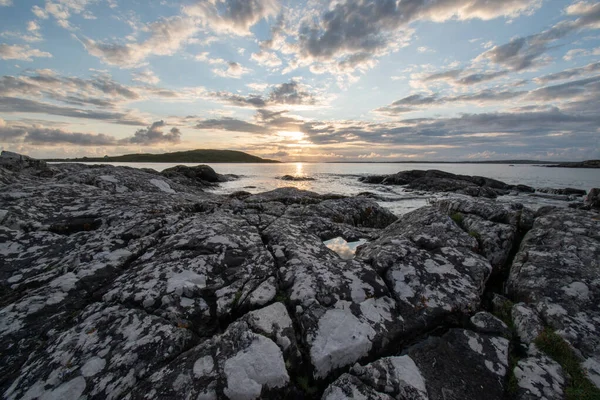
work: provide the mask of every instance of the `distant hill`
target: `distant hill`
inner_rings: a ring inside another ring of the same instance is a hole
[[[119,156],[107,157],[86,157],[70,159],[49,159],[45,161],[58,162],[137,162],[160,163],[279,163],[279,161],[261,158],[240,151],[222,150],[199,149],[195,150],[158,154],[150,154],[146,153],[140,154],[130,154]]]
[[[600,160],[585,160],[587,161],[577,162],[569,162],[556,164],[552,165],[548,165],[548,167],[571,168],[596,168],[596,169],[600,168]]]

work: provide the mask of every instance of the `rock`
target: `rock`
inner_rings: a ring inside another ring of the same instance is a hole
[[[427,400],[428,398],[425,382],[416,364],[410,357],[404,356],[383,358],[365,366],[355,365],[350,374],[344,374],[329,386],[324,392],[323,399],[333,399],[362,398],[361,395],[368,399],[390,399]]]
[[[472,317],[471,317],[470,321],[473,327],[473,330],[480,333],[490,334],[494,334],[502,336],[508,338],[511,336],[511,332],[507,325],[502,321],[493,315],[487,312],[479,312]]]
[[[475,251],[478,247],[477,241],[462,230],[447,216],[432,207],[425,207],[404,215],[396,222],[389,226],[380,234],[379,238],[360,247],[355,258],[371,265],[383,277],[395,298],[405,321],[405,335],[409,336],[425,329],[431,329],[443,320],[449,320],[460,315],[470,314],[478,309],[485,284],[492,271],[490,263]]]
[[[600,222],[593,213],[568,209],[553,209],[536,219],[532,229],[526,235],[512,265],[507,286],[508,292],[515,300],[524,302],[538,313],[544,322],[552,328],[572,346],[581,355],[584,366],[592,378],[597,375],[593,366],[600,364],[600,309],[598,305],[600,301]]]
[[[590,190],[584,201],[584,205],[587,207],[595,209],[600,209],[600,189],[598,188],[594,188]]]
[[[564,372],[559,364],[536,349],[535,345],[531,345],[528,352],[529,356],[519,361],[513,371],[517,384],[517,391],[514,397],[519,400],[534,400],[538,399],[557,400],[563,400],[566,380]]]
[[[180,398],[206,398],[211,399],[222,398],[246,400],[261,398],[282,398],[290,391],[290,378],[287,370],[282,348],[269,338],[253,331],[247,321],[241,320],[230,325],[223,334],[214,336],[181,355],[177,359],[150,375],[144,382],[131,391],[131,399]]]
[[[206,186],[210,183],[226,182],[228,178],[215,172],[209,165],[199,165],[191,167],[189,166],[179,165],[177,166],[165,169],[160,174],[172,180],[185,185],[195,185]]]
[[[28,174],[40,177],[52,177],[56,171],[48,165],[45,161],[36,159],[23,155],[7,151],[2,151],[0,154],[0,169],[3,169],[14,172],[19,172],[22,174]]]
[[[478,399],[501,399],[504,394],[504,379],[507,373],[508,363],[508,339],[478,334],[467,330],[453,329],[441,337],[430,337],[421,343],[409,348],[405,355],[380,359],[364,366],[355,365],[349,373],[343,375],[331,384],[324,392],[323,399],[344,399],[348,398],[424,400],[429,399],[441,400]],[[438,372],[445,371],[443,375]]]
[[[313,181],[316,179],[315,178],[304,176],[299,176],[285,175],[278,178],[276,178],[281,180],[288,181]]]
[[[533,188],[523,185],[512,186],[500,181],[484,177],[474,176],[459,175],[437,170],[412,170],[410,171],[402,171],[392,175],[388,175],[366,176],[359,179],[361,182],[373,184],[400,185],[407,185],[408,189],[432,192],[452,192],[477,197],[481,197],[494,198],[502,194],[506,194],[512,190],[527,192],[534,192]]]
[[[588,193],[586,191],[581,189],[567,188],[562,188],[558,189],[554,188],[540,188],[536,190],[538,192],[551,194],[571,196],[584,196]]]
[[[164,320],[141,311],[96,303],[86,308],[78,319],[80,323],[65,332],[54,335],[43,348],[31,354],[16,379],[4,394],[6,399],[27,398],[52,398],[60,393],[74,399],[83,397],[100,398],[120,398],[153,370],[190,347],[193,342],[193,336],[188,330],[178,328]]]
[[[522,342],[529,345],[531,343],[541,334],[544,328],[544,325],[537,312],[529,307],[524,303],[518,303],[513,306],[511,314],[515,330],[521,341]]]

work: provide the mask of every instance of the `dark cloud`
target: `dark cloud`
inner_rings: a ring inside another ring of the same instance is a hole
[[[258,133],[261,134],[268,133],[268,131],[265,127],[237,119],[227,117],[219,119],[211,119],[207,120],[199,121],[195,127],[195,128],[205,130],[212,130],[210,129],[238,132]]]
[[[161,128],[165,126],[164,120],[153,123],[149,128],[137,130],[133,136],[123,139],[118,139],[113,136],[100,133],[101,134],[70,132],[62,129],[45,127],[38,124],[27,126],[19,124],[8,124],[0,119],[0,140],[13,143],[18,142],[41,145],[69,144],[83,146],[119,146],[128,144],[145,145],[151,145],[163,143],[171,143],[173,144],[181,142],[181,133],[178,128],[174,127],[166,134],[162,132]]]
[[[423,78],[422,81],[426,82],[438,80],[445,80],[450,78],[455,79],[463,72],[463,69],[452,69],[454,70],[450,70],[429,75]]]
[[[122,124],[131,125],[146,125],[146,122],[126,113],[116,112],[110,112],[91,110],[55,105],[21,98],[9,97],[0,97],[0,112],[15,113],[38,113],[68,117],[100,120]]]
[[[540,33],[524,37],[516,38],[505,44],[496,46],[482,54],[478,58],[479,60],[486,59],[493,63],[501,65],[514,71],[519,71],[543,65],[545,61],[543,56],[548,50],[552,48],[554,42],[565,37],[574,32],[585,28],[596,27],[600,24],[600,2],[590,6],[588,3],[577,3],[567,8],[567,14],[579,17],[575,20],[570,20],[562,21],[547,30]],[[581,4],[585,4],[582,6],[577,6]]]
[[[459,102],[472,103],[501,102],[518,97],[522,96],[528,92],[522,91],[496,91],[489,89],[477,92],[468,94],[453,96],[443,96],[415,94],[396,101],[387,106],[379,108],[373,111],[381,114],[393,116],[414,111],[421,107],[434,106],[438,106],[449,103],[455,103]]]
[[[264,107],[287,105],[317,105],[318,100],[314,94],[310,93],[297,82],[292,79],[290,82],[284,83],[274,86],[266,96],[258,95],[250,95],[246,96],[225,92],[213,92],[210,96],[232,105],[243,107],[266,108]]]
[[[70,144],[82,146],[95,146],[116,145],[117,141],[114,137],[102,134],[74,133],[68,132],[61,129],[54,129],[37,126],[27,127],[0,126],[0,137],[4,141],[13,142],[17,139],[26,143],[41,145]]]
[[[288,83],[284,83],[277,86],[270,92],[268,100],[270,104],[283,105],[312,105],[316,103],[316,101],[313,95],[301,89],[299,84],[293,80]]]
[[[470,74],[460,78],[455,81],[457,84],[466,85],[471,85],[480,83],[488,81],[507,75],[508,71],[504,70],[504,71],[491,72],[487,73],[478,73]]]
[[[134,136],[123,140],[124,143],[147,145],[151,145],[161,143],[168,143],[175,144],[181,142],[181,133],[178,128],[174,127],[167,133],[164,133],[161,128],[165,127],[165,122],[161,120],[153,123],[152,125],[144,129],[140,129],[135,132]]]
[[[360,57],[362,62],[390,51],[396,48],[411,35],[409,25],[416,20],[429,20],[442,21],[454,18],[462,20],[477,18],[486,20],[502,16],[514,16],[532,9],[540,4],[535,0],[507,0],[503,1],[471,0],[439,0],[435,1],[405,0],[398,2],[394,0],[349,0],[342,2],[338,2],[331,8],[323,12],[318,20],[310,19],[300,27],[298,44],[300,57],[319,61],[336,59],[340,64],[347,63],[355,64],[360,61],[352,57]]]
[[[586,74],[594,73],[600,71],[600,62],[596,62],[587,65],[583,67],[574,68],[563,71],[542,76],[533,80],[539,84],[544,84],[553,81],[560,80],[564,80],[572,78],[579,77]]]
[[[576,97],[588,95],[596,97],[600,94],[600,76],[596,76],[590,78],[572,81],[561,84],[536,89],[529,93],[528,98],[533,100],[550,101],[554,101],[566,99],[571,99]]]
[[[197,0],[195,2],[184,7],[184,12],[188,15],[200,18],[202,23],[209,26],[217,31],[239,35],[244,35],[248,34],[250,28],[264,18],[268,17],[277,13],[279,5],[277,0],[217,0],[213,1]]]

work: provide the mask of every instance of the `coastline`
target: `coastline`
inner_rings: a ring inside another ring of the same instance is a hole
[[[489,196],[520,189],[506,184],[445,173],[421,174],[407,184],[428,185],[440,195],[430,204],[398,217],[368,195],[348,196],[321,194],[290,187],[259,193],[214,194],[213,189],[228,178],[217,170],[185,167],[161,172],[104,165],[50,164],[23,157],[0,165],[0,232],[4,244],[0,246],[2,298],[0,341],[0,388],[5,397],[21,397],[31,389],[43,394],[62,391],[91,398],[128,396],[140,400],[151,393],[178,398],[188,395],[230,398],[291,397],[334,399],[337,393],[387,393],[378,377],[387,376],[387,386],[425,398],[441,393],[450,381],[461,398],[502,398],[509,392],[508,379],[517,379],[517,389],[542,381],[558,397],[566,390],[566,372],[552,356],[531,348],[547,330],[577,332],[577,341],[566,335],[557,340],[569,340],[581,355],[580,364],[592,383],[600,374],[595,368],[598,357],[595,341],[598,288],[589,283],[600,278],[597,263],[600,253],[598,192],[570,201],[582,207],[540,207],[537,211],[519,203],[520,195],[505,203]],[[323,242],[336,238],[352,243],[363,239],[351,259],[342,258]],[[392,174],[399,184],[408,174]],[[72,356],[65,362],[60,355],[66,352]]]

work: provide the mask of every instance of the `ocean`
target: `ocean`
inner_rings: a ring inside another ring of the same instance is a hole
[[[511,184],[522,184],[538,188],[548,187],[553,188],[572,188],[588,190],[594,187],[600,187],[600,171],[595,169],[549,168],[540,165],[474,164],[418,164],[396,163],[302,163],[256,164],[217,163],[209,165],[218,173],[239,175],[240,179],[223,183],[211,192],[226,194],[241,190],[256,193],[291,186],[324,194],[328,193],[346,195],[355,195],[362,192],[372,192],[384,199],[378,203],[397,214],[402,214],[427,204],[430,199],[447,196],[449,194],[438,194],[409,192],[398,186],[375,185],[359,182],[359,177],[367,175],[392,174],[400,171],[417,169],[421,170],[436,169],[457,174],[485,176]],[[534,197],[522,193],[517,196],[501,196],[497,201],[520,202],[535,208],[544,205],[566,205],[566,201],[556,201]],[[179,164],[163,163],[106,163],[112,165],[119,165],[140,168],[150,168],[160,171]],[[284,175],[311,177],[313,181],[287,181],[276,179]],[[182,164],[192,166],[198,164]]]

